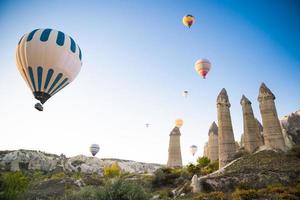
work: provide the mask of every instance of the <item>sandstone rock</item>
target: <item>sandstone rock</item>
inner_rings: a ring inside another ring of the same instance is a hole
[[[180,137],[181,135],[180,130],[178,127],[174,127],[170,134],[169,147],[168,152],[168,156],[167,167],[182,167],[181,147],[180,144]]]
[[[208,157],[211,161],[215,161],[219,159],[218,148],[218,128],[215,122],[214,121],[210,127],[208,134],[209,138],[208,143]]]
[[[219,170],[209,175],[198,178],[198,182],[203,189],[203,191],[225,191],[223,192],[231,191],[238,186],[242,184],[252,188],[261,188],[266,187],[273,184],[280,183],[288,185],[296,183],[296,181],[300,180],[300,160],[295,156],[291,156],[281,151],[271,150],[259,150],[253,154],[247,155],[235,160]]]
[[[283,132],[284,140],[285,140],[285,144],[290,148],[295,145],[300,145],[300,110],[296,111],[296,112],[286,116],[281,119],[281,124]]]
[[[219,166],[220,168],[224,166],[232,160],[234,155],[236,151],[236,146],[233,131],[230,112],[230,105],[231,107],[229,100],[226,90],[223,88],[219,94],[217,98],[217,102],[218,122],[218,132],[219,154]]]
[[[251,104],[252,104],[250,100],[246,97],[243,95],[241,100],[240,103],[242,107],[243,113],[243,126],[244,130],[243,137],[243,142],[242,142],[245,149],[247,151],[250,153],[254,152],[261,144],[259,134],[260,136],[260,132],[258,124],[254,116],[254,115]]]
[[[265,145],[266,145],[272,148],[277,149],[286,150],[286,147],[283,136],[282,131],[278,117],[276,108],[274,100],[275,100],[275,96],[274,95],[267,86],[263,83],[262,83],[259,90],[259,94],[258,98],[260,110],[262,117],[263,124],[264,140]]]
[[[17,150],[15,151],[0,151],[0,171],[18,171],[22,169],[27,170],[39,170],[47,172],[59,172],[63,171],[68,172],[80,172],[88,174],[96,173],[102,176],[104,167],[109,166],[113,163],[117,161],[122,171],[126,172],[135,173],[153,173],[154,171],[163,166],[158,164],[144,163],[127,160],[115,159],[101,159],[94,157],[89,157],[82,155],[80,155],[68,158],[64,156],[59,156],[38,151],[24,150]]]

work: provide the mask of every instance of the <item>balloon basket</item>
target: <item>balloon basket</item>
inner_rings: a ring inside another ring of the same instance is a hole
[[[34,107],[39,111],[43,111],[43,107],[40,103],[36,103]]]

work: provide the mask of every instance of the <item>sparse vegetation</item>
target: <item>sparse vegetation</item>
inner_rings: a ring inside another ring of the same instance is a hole
[[[106,167],[104,169],[104,176],[110,178],[119,177],[121,174],[121,168],[119,166],[117,162],[116,162],[111,165],[112,166]]]
[[[29,183],[29,181],[27,177],[22,174],[22,172],[5,172],[7,173],[0,174],[0,200],[16,200],[21,194],[24,195],[26,194]]]
[[[80,190],[76,192],[73,191],[66,194],[64,198],[64,200],[115,200],[144,200],[149,199],[149,197],[145,191],[145,189],[136,183],[126,180],[118,178],[117,179],[113,179],[107,180],[106,184],[104,186],[96,187],[90,187],[92,186],[85,187]]]
[[[212,192],[210,193],[202,193],[198,194],[195,198],[192,199],[196,200],[225,200],[226,198],[226,197],[225,193],[221,192]]]
[[[186,168],[189,173],[193,174],[202,175],[206,175],[211,173],[219,169],[219,165],[218,161],[212,162],[206,157],[200,157],[197,159],[197,163],[195,164],[190,163]]]

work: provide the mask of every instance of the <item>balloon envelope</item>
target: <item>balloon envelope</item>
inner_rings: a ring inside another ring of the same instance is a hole
[[[191,147],[190,145],[190,153],[194,156],[197,151],[198,147],[196,145],[192,145]]]
[[[193,24],[195,21],[195,17],[191,15],[185,15],[182,20],[182,22],[185,26],[190,28]]]
[[[90,151],[93,156],[94,156],[99,152],[100,148],[98,144],[92,144],[90,147]]]
[[[21,75],[33,93],[34,97],[43,104],[52,96],[62,89],[74,80],[80,71],[82,64],[81,60],[82,56],[80,48],[71,37],[60,31],[49,29],[37,29],[24,35],[19,41],[16,52],[16,59],[17,67]]]
[[[175,126],[179,128],[183,125],[183,120],[181,119],[176,119],[175,122]]]
[[[195,65],[195,69],[199,75],[203,77],[204,78],[205,78],[207,74],[210,70],[211,68],[211,64],[209,60],[205,59],[200,59],[196,61]]]

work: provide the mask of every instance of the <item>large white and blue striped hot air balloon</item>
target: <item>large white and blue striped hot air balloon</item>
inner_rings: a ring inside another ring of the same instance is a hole
[[[43,110],[42,104],[44,104],[47,100],[66,86],[74,80],[80,71],[82,64],[82,55],[79,47],[71,37],[60,31],[49,29],[36,29],[29,33],[24,35],[20,40],[17,47],[16,56],[17,67],[23,78],[32,91],[35,98],[41,102],[35,105],[35,108],[41,111]]]
[[[90,147],[90,151],[93,156],[94,156],[99,152],[100,148],[98,144],[92,144]]]

